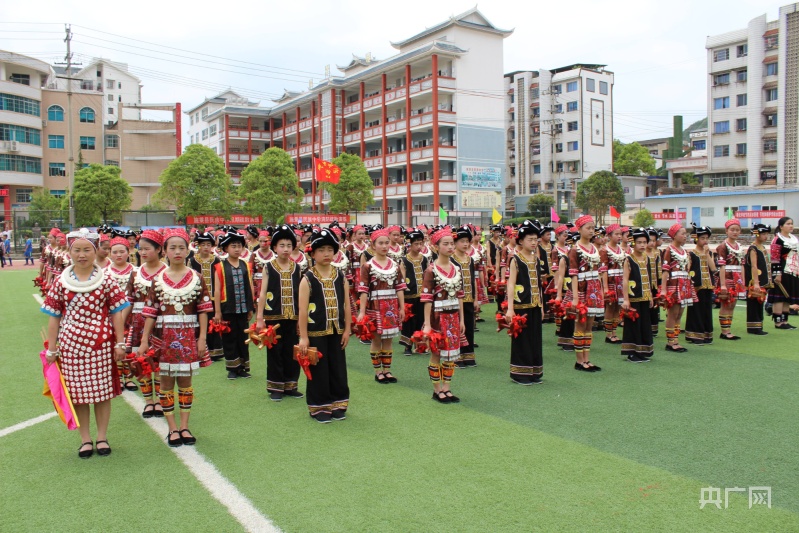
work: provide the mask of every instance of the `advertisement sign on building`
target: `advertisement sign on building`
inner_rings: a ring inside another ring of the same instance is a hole
[[[461,188],[486,189],[495,189],[500,192],[502,185],[502,173],[500,168],[492,167],[485,167],[463,166],[461,169]]]

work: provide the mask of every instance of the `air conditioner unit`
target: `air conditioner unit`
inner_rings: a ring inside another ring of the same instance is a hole
[[[8,151],[12,152],[16,152],[19,151],[18,142],[16,141],[10,141],[7,143],[8,149]]]
[[[47,120],[42,120],[42,127],[47,127],[47,123],[48,124]]]

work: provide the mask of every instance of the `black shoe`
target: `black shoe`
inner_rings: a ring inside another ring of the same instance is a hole
[[[451,393],[451,391],[445,391],[444,393],[451,403],[458,403],[460,402],[460,398]]]
[[[721,335],[720,333],[720,338],[724,340],[729,340],[731,341],[740,340],[740,337],[735,335],[731,335],[727,336],[722,333]]]
[[[284,390],[283,395],[288,397],[295,398],[303,398],[304,396],[305,395],[296,389],[292,389],[294,390]]]
[[[94,454],[93,441],[83,443],[79,448],[78,454],[79,458],[85,459],[90,457]],[[85,446],[89,446],[89,450],[82,450]]]
[[[543,381],[541,377],[540,377],[537,376],[532,378],[531,383],[532,384],[536,385],[537,384],[543,384]]]
[[[601,367],[594,365],[589,361],[585,361],[587,362],[585,363],[589,365],[588,370],[588,371],[593,372],[598,372],[602,370]]]
[[[123,387],[123,388],[128,391],[134,392],[139,390],[139,388],[136,384],[131,381],[126,381]]]
[[[283,393],[279,392],[271,392],[269,396],[270,396],[270,400],[277,402],[278,402],[282,401],[283,397]]]
[[[477,344],[473,344],[474,349],[475,348],[479,348],[479,345]],[[479,330],[474,330],[477,331]]]
[[[793,330],[797,329],[796,327],[790,324],[786,321],[787,322],[783,322],[783,328],[781,329],[788,329]]]
[[[167,442],[168,446],[173,448],[182,446],[183,442],[179,431],[175,430],[169,432],[167,436]],[[177,437],[174,439],[170,438],[174,433]]]
[[[627,361],[633,363],[641,363],[646,362],[648,361],[644,359],[634,355],[628,355],[627,357]]]
[[[331,419],[334,421],[341,421],[346,419],[346,411],[342,410],[335,410],[332,412]]]
[[[527,386],[532,385],[532,381],[530,381],[524,378],[511,378],[512,382],[520,385]]]
[[[438,393],[434,392],[432,396],[432,399],[440,403],[450,403],[451,401],[449,397],[447,397],[445,393],[441,392]]]
[[[228,371],[227,375],[227,379],[230,380],[234,380],[239,378],[240,377],[238,373],[235,371]]]
[[[410,346],[406,346],[403,353],[406,356],[412,356],[413,354],[412,349]]]
[[[366,341],[359,339],[359,342],[364,345],[371,345],[371,341]]]
[[[388,383],[396,383],[398,382],[397,378],[393,376],[390,372],[386,372],[382,375],[384,375],[385,379]]]
[[[179,431],[180,438],[183,445],[193,445],[196,443],[197,439],[194,437],[189,429],[184,429]],[[188,433],[188,437],[184,435]]]
[[[384,373],[380,373],[375,375],[375,381],[376,381],[381,384],[388,384],[389,382],[385,377]]]
[[[768,335],[768,332],[766,332],[761,329],[760,330],[750,331],[746,332],[749,334],[761,336]]]
[[[667,350],[665,351],[670,351],[678,353],[683,353],[688,351],[687,349],[681,346],[679,348],[675,348],[671,345],[667,344],[665,349]]]
[[[154,410],[153,415],[155,418],[164,418],[164,412],[160,404],[161,403],[157,404],[154,404],[155,406]]]
[[[238,377],[241,378],[248,379],[246,378],[251,378],[251,375],[248,371],[244,369],[240,369],[237,373]]]
[[[325,424],[331,422],[332,418],[331,414],[327,413],[320,413],[315,416],[311,415],[312,418],[319,423]]]
[[[583,366],[583,364],[578,362],[576,362],[574,367],[576,370],[581,371],[587,372],[591,372],[594,370],[592,370],[588,367]]]
[[[611,339],[606,337],[605,339],[605,343],[612,344],[622,344],[623,341],[622,340],[617,338],[615,341],[611,340]]]
[[[456,361],[455,364],[457,368],[466,368],[466,364],[464,361],[460,360],[458,361]]]
[[[142,413],[142,417],[145,418],[150,418],[154,417],[155,413],[155,405],[153,404],[146,404],[144,409]]]

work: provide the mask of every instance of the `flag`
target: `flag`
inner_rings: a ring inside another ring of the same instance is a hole
[[[560,222],[560,219],[555,210],[551,205],[550,209],[551,213],[550,214],[551,221],[556,223]]]
[[[441,206],[439,209],[439,219],[440,223],[445,224],[446,224],[448,216],[446,211]]]
[[[492,217],[492,222],[495,224],[499,223],[502,219],[502,216],[494,207]]]
[[[620,219],[621,215],[615,207],[611,206],[610,209],[610,213],[612,217],[616,217],[614,218]]]
[[[674,213],[675,215],[675,221],[676,223],[680,223],[680,218],[679,207],[675,207]]]
[[[732,219],[734,215],[731,207],[729,207],[728,210],[727,215],[727,219],[730,220]]]
[[[339,183],[341,173],[341,169],[332,163],[314,157],[315,179],[319,182],[327,182],[335,184]]]

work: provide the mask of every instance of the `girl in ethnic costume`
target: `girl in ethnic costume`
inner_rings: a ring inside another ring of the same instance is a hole
[[[215,249],[216,239],[210,229],[207,227],[205,231],[196,233],[194,239],[196,243],[197,252],[193,254],[189,260],[189,266],[203,277],[207,288],[212,295],[213,292],[213,271],[215,267],[220,261],[219,257],[215,254]],[[207,332],[206,340],[208,355],[212,362],[221,361],[224,357],[221,334],[216,332]]]
[[[564,269],[568,271],[568,256],[569,248],[565,241],[569,238],[568,226],[564,225],[560,225],[555,230],[556,240],[552,248],[550,256],[550,261],[553,277],[544,294],[544,298],[558,303],[562,302],[563,293],[569,288],[564,286]],[[559,315],[554,316],[555,330],[555,334],[558,339],[558,345],[563,348],[562,340],[568,343],[573,349],[573,330],[566,336],[561,335],[561,329],[563,325],[564,318]],[[554,289],[554,296],[550,296],[549,292]]]
[[[82,443],[78,451],[79,458],[89,458],[94,452],[90,431],[90,405],[94,404],[97,437],[96,448],[99,455],[106,456],[112,452],[106,436],[111,410],[110,400],[121,393],[116,363],[125,358],[124,328],[124,311],[130,305],[116,283],[94,264],[100,235],[83,230],[68,234],[69,252],[74,262],[54,279],[41,308],[42,312],[49,315],[47,363],[53,363],[60,358],[60,368],[77,415]]]
[[[575,316],[574,349],[576,357],[575,369],[580,371],[595,372],[602,369],[590,362],[590,351],[592,340],[592,330],[595,319],[604,315],[604,300],[603,296],[605,292],[602,281],[602,276],[608,267],[602,264],[599,251],[591,242],[595,232],[594,219],[588,215],[582,215],[575,223],[575,228],[579,231],[580,239],[572,247],[569,253],[569,276],[571,277],[572,301],[573,310],[576,306],[585,306],[584,315],[577,311]]]
[[[746,298],[746,288],[743,275],[743,266],[747,250],[737,242],[741,229],[740,221],[733,218],[725,223],[727,238],[716,249],[720,274],[719,279],[719,299],[721,306],[719,313],[719,321],[721,329],[720,338],[724,340],[739,340],[740,337],[732,334],[731,329],[736,302]]]
[[[253,281],[254,295],[257,300],[260,296],[263,276],[267,264],[275,258],[275,254],[270,246],[270,235],[268,231],[260,231],[258,234],[258,247],[250,254],[249,259],[251,266],[251,271],[253,275]]]
[[[673,241],[665,251],[663,257],[661,285],[660,293],[668,303],[666,323],[667,351],[680,352],[687,352],[686,348],[680,346],[679,341],[680,324],[684,308],[693,304],[693,286],[690,278],[691,264],[690,256],[687,251],[683,249],[687,235],[687,231],[679,222],[670,227],[668,234]]]
[[[295,235],[298,242],[290,257],[300,268],[302,273],[306,272],[309,267],[308,257],[305,252],[305,245],[302,241],[306,233],[299,229],[295,229]]]
[[[400,227],[395,225],[388,228],[390,244],[387,253],[388,256],[398,264],[405,252],[404,247],[404,238]]]
[[[661,242],[662,232],[650,226],[647,230],[649,238],[649,242],[647,246],[647,254],[653,267],[653,271],[656,275],[656,282],[652,285],[653,297],[658,302],[659,294],[659,281],[662,276],[662,257],[659,248]],[[657,337],[659,332],[660,312],[660,305],[655,305],[650,310],[650,319],[653,337]]]
[[[765,247],[770,240],[771,226],[756,222],[751,230],[755,237],[753,244],[748,249],[745,268],[745,281],[748,289],[747,296],[747,333],[757,335],[767,335],[763,328],[764,301],[767,290],[773,288],[769,257],[770,251]]]
[[[554,321],[554,317],[549,305],[549,298],[544,296],[546,291],[551,284],[554,277],[554,273],[552,261],[553,247],[551,240],[553,228],[548,225],[541,227],[541,234],[538,240],[538,256],[541,267],[541,274],[539,281],[541,288],[543,312],[542,323],[550,323]]]
[[[511,261],[508,282],[508,294],[514,297],[509,302],[506,320],[510,325],[515,315],[526,316],[526,324],[518,335],[511,338],[510,371],[511,380],[522,385],[542,384],[543,368],[542,341],[542,301],[539,282],[540,260],[535,256],[538,245],[538,236],[541,229],[526,219],[518,231],[518,238],[521,248]]]
[[[609,240],[600,252],[601,262],[607,266],[606,283],[607,288],[604,317],[605,342],[612,344],[621,344],[622,340],[615,334],[620,321],[620,301],[625,299],[625,292],[623,282],[624,266],[627,258],[627,254],[621,245],[622,239],[622,228],[616,224],[611,224],[605,229]]]
[[[289,258],[297,243],[296,236],[290,227],[284,224],[275,230],[270,246],[274,259],[266,264],[263,271],[264,276],[258,301],[256,330],[261,331],[268,325],[279,326],[276,333],[281,336],[271,348],[267,347],[266,387],[272,401],[281,401],[284,396],[302,399],[303,395],[298,389],[300,366],[293,356],[293,349],[299,340],[297,327],[299,287],[302,275],[300,267]]]
[[[307,381],[306,399],[310,416],[322,424],[346,419],[349,397],[345,350],[350,336],[351,317],[347,294],[349,289],[346,277],[331,265],[333,257],[340,250],[338,241],[330,230],[322,229],[313,232],[310,239],[311,250],[314,266],[304,274],[299,287],[299,351],[304,357],[309,347],[317,349],[320,356],[318,363],[310,368],[312,379]]]
[[[714,285],[713,280],[717,270],[714,260],[709,251],[708,242],[712,233],[710,227],[698,227],[692,224],[693,228],[692,236],[695,243],[695,249],[690,252],[690,261],[691,265],[690,278],[693,284],[694,292],[694,303],[688,307],[686,319],[685,336],[686,340],[696,345],[712,344],[713,335],[713,313]]]
[[[196,444],[196,439],[189,429],[189,418],[194,396],[191,377],[199,372],[199,368],[212,364],[206,353],[206,336],[209,314],[215,309],[203,277],[192,269],[187,268],[184,261],[188,253],[189,238],[184,229],[167,229],[164,234],[165,250],[171,266],[155,276],[142,313],[146,318],[139,351],[145,352],[149,349],[150,335],[156,326],[152,341],[159,354],[161,390],[157,393],[169,427],[167,442],[170,447]],[[180,428],[176,423],[174,413],[174,388],[177,380],[180,414]]]
[[[121,290],[127,294],[127,291],[131,277],[135,274],[137,268],[128,262],[129,254],[128,241],[120,237],[116,237],[110,240],[111,256],[111,262],[105,270],[105,274],[117,284]],[[134,377],[129,367],[124,360],[117,363],[118,369],[123,386],[126,390],[133,391],[137,391],[138,387],[133,381]],[[130,326],[129,319],[130,307],[124,313],[126,329]]]
[[[487,281],[487,260],[486,249],[481,243],[481,231],[479,226],[474,228],[474,235],[472,243],[471,254],[475,264],[477,293],[476,298],[481,307],[489,302],[487,291],[488,282]],[[485,320],[479,317],[479,310],[478,315],[477,322],[482,322]]]
[[[466,344],[461,347],[461,353],[456,363],[459,368],[474,367],[476,363],[474,351],[474,338],[476,314],[479,310],[480,305],[476,298],[476,272],[474,262],[470,254],[471,248],[472,232],[468,226],[464,226],[455,231],[455,252],[449,260],[461,269],[464,294],[462,299],[463,315],[463,321],[466,340]]]
[[[146,319],[142,313],[155,277],[167,268],[161,260],[161,254],[163,247],[163,237],[158,231],[146,230],[142,233],[139,243],[139,252],[143,265],[132,275],[126,291],[129,300],[132,304],[131,318],[126,341],[126,349],[128,353],[138,354]],[[160,403],[156,402],[160,388],[160,376],[152,373],[138,377],[139,386],[145,401],[145,406],[142,413],[143,418],[160,417],[164,416]]]
[[[622,286],[627,288],[626,293],[618,302],[625,311],[635,310],[639,316],[634,320],[627,317],[624,321],[621,354],[627,356],[627,361],[635,363],[648,362],[653,353],[653,340],[649,310],[655,305],[651,289],[658,283],[651,262],[646,253],[649,236],[645,228],[640,228],[633,232],[634,246],[632,254],[627,256],[624,264]]]
[[[371,346],[370,354],[375,372],[375,381],[382,383],[396,383],[397,379],[390,372],[393,352],[392,347],[392,339],[398,335],[404,318],[404,292],[406,285],[400,271],[399,265],[386,255],[390,245],[388,229],[381,229],[372,232],[370,236],[375,254],[372,258],[362,263],[358,291],[360,295],[360,309],[358,321],[362,322],[367,314],[377,328]]]
[[[463,303],[463,281],[460,269],[450,262],[450,258],[454,252],[455,244],[450,227],[444,227],[431,235],[431,243],[438,247],[438,257],[433,261],[425,272],[421,299],[424,304],[424,326],[423,333],[428,336],[433,330],[444,338],[438,354],[432,351],[428,369],[434,390],[432,398],[441,403],[456,403],[461,400],[451,392],[450,387],[455,368],[455,361],[460,355],[460,348],[465,342],[465,333]]]
[[[100,268],[106,269],[111,263],[111,260],[109,259],[110,251],[110,235],[102,233],[100,233],[100,238],[99,245],[97,251],[97,257],[95,261],[96,265]]]
[[[409,233],[408,238],[410,245],[408,252],[402,259],[405,275],[406,288],[403,303],[411,305],[412,317],[402,323],[400,343],[405,346],[404,355],[408,356],[412,355],[412,343],[411,338],[414,333],[421,330],[424,324],[424,305],[421,301],[421,294],[424,274],[429,264],[427,258],[420,253],[424,243],[424,234],[418,230],[414,230]]]
[[[796,308],[799,304],[799,239],[793,235],[794,223],[790,217],[783,217],[778,222],[774,238],[770,247],[770,256],[772,272],[775,287],[769,293],[769,302],[773,304],[772,315],[777,329],[797,329],[788,323],[789,308]]]

